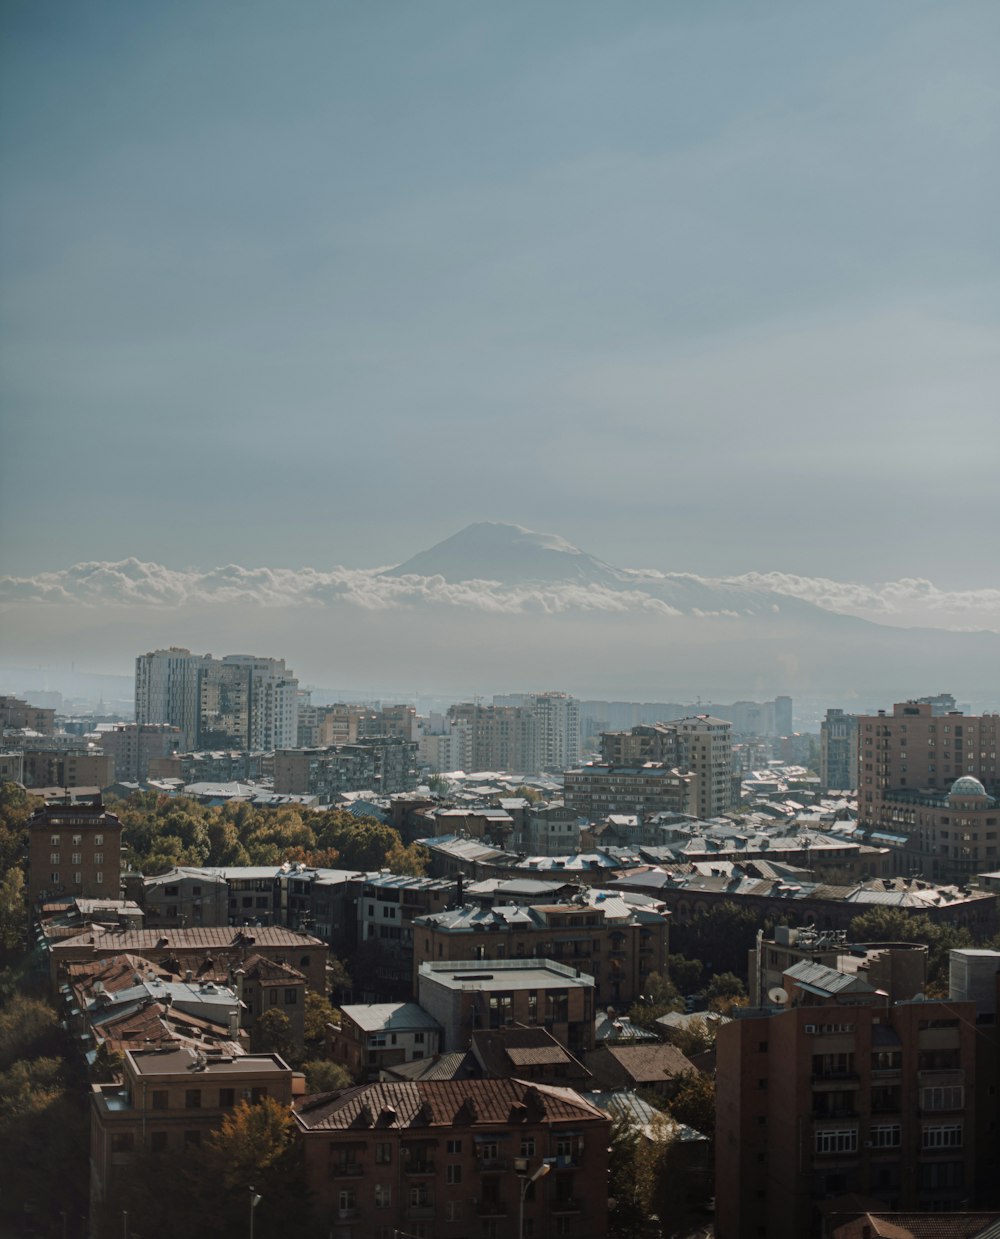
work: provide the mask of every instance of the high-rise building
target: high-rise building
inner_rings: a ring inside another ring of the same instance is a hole
[[[697,775],[692,812],[700,818],[709,818],[719,815],[732,807],[733,770],[732,749],[732,726],[729,722],[707,715],[700,715],[675,722],[681,749],[681,767]]]
[[[180,750],[183,734],[179,728],[167,723],[132,723],[111,725],[100,732],[100,743],[104,753],[112,757],[114,762],[114,778],[118,781],[134,781],[147,779],[150,761],[161,760]]]
[[[820,730],[820,786],[823,791],[834,790],[849,791],[857,788],[857,717],[840,709],[828,709]]]
[[[187,649],[171,648],[139,656],[136,661],[135,702],[137,723],[168,723],[182,730],[184,750],[207,747],[264,750],[293,746],[297,741],[297,702],[298,682],[282,660],[245,655],[226,655],[220,661],[208,655],[192,655]]]
[[[1000,715],[967,716],[960,713],[935,714],[932,701],[896,703],[891,715],[884,711],[858,718],[858,828],[896,840],[897,871],[916,871],[927,877],[965,880],[985,868],[995,868],[999,857],[997,798],[1000,793],[997,759],[1000,736]]]

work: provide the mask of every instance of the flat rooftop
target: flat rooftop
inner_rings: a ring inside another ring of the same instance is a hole
[[[271,1054],[257,1055],[223,1056],[201,1055],[205,1070],[194,1070],[199,1061],[196,1052],[187,1048],[161,1050],[128,1051],[127,1056],[137,1075],[148,1077],[178,1075],[204,1076],[235,1075],[287,1075],[291,1069],[279,1056]]]
[[[594,978],[586,973],[569,968],[550,960],[533,959],[525,962],[514,960],[469,961],[466,965],[459,961],[426,962],[420,966],[419,977],[454,990],[477,989],[541,989],[561,987],[594,988]]]

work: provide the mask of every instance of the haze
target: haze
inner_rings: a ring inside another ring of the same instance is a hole
[[[997,7],[989,3],[610,5],[591,3],[261,4],[7,4],[2,83],[4,424],[0,506],[4,571],[21,575],[132,555],[178,568],[395,563],[473,520],[500,519],[558,531],[613,563],[713,574],[783,571],[860,582],[916,576],[951,590],[996,585],[996,395]]]

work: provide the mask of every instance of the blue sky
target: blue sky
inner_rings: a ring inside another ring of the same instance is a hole
[[[951,589],[997,584],[998,349],[996,244],[999,7],[993,3],[591,3],[587,0],[488,3],[39,3],[5,5],[0,93],[3,450],[0,454],[0,570],[21,575],[132,555],[173,566],[377,564],[401,560],[476,519],[509,520],[559,533],[614,563],[707,573],[800,572],[869,581],[919,575]]]

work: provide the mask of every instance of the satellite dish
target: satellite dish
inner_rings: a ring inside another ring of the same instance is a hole
[[[768,999],[772,1005],[785,1005],[788,1001],[788,994],[785,989],[779,986],[774,986],[768,992]]]

